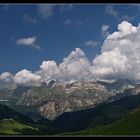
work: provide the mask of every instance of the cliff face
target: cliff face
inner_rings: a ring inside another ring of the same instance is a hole
[[[96,106],[95,105],[100,103],[104,101],[109,97],[115,95],[115,93],[113,92],[108,92],[105,87],[94,82],[88,83],[87,83],[76,82],[69,85],[59,84],[61,83],[57,84],[51,88],[50,87],[44,88],[46,87],[34,88],[30,89],[20,95],[20,97],[17,102],[16,105],[32,106],[33,107],[37,106],[38,108],[38,112],[43,116],[48,119],[52,120],[58,116],[65,112],[73,111],[87,108],[92,107]]]
[[[71,84],[56,83],[52,82],[52,83],[48,85],[50,86],[44,85],[40,87],[21,88],[17,90],[15,90],[16,92],[11,93],[9,97],[7,97],[9,101],[12,101],[15,106],[24,106],[25,109],[31,108],[35,108],[39,114],[40,114],[44,117],[50,120],[54,119],[65,112],[67,112],[79,110],[83,109],[92,108],[103,102],[111,102],[115,100],[117,100],[125,96],[136,95],[140,93],[140,87],[138,84],[135,88],[127,85],[123,85],[116,89],[116,88],[110,86],[110,89],[106,88],[106,87],[105,83],[95,82],[91,81],[93,82],[75,82]],[[1,96],[0,99],[2,98]]]
[[[53,120],[57,115],[56,109],[56,105],[55,102],[51,101],[47,102],[49,103],[43,105],[43,106],[40,107],[40,110],[41,114],[51,120]]]

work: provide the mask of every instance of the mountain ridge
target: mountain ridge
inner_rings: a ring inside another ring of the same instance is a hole
[[[17,111],[21,111],[22,107],[25,114],[32,114],[34,119],[34,114],[38,114],[38,118],[40,116],[47,118],[45,119],[53,120],[62,114],[66,112],[76,111],[77,110],[81,110],[89,108],[93,108],[98,105],[104,102],[112,102],[126,96],[136,95],[139,94],[139,85],[134,85],[134,82],[127,80],[118,80],[114,82],[110,83],[105,82],[101,81],[76,81],[72,83],[61,83],[57,81],[52,80],[48,83],[44,83],[39,87],[35,87],[31,86],[29,87],[19,86],[15,89],[0,90],[0,102],[7,105],[17,109]]]

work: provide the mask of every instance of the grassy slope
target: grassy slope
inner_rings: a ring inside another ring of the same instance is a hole
[[[28,131],[39,131],[35,128],[31,127],[31,126],[20,123],[12,119],[2,119],[4,120],[0,120],[0,134],[7,135],[12,134],[16,135],[14,134],[21,134],[22,131],[26,129],[27,130],[28,128]]]
[[[38,126],[34,126],[34,122],[28,117],[12,109],[5,105],[1,105],[0,103],[0,133],[1,135],[5,134],[3,135],[14,134],[26,134],[24,135],[30,134],[34,134],[39,133],[37,127]]]
[[[127,116],[111,124],[100,126],[99,126],[95,128],[87,129],[81,131],[65,133],[61,134],[63,135],[140,135],[140,106],[138,107],[134,110],[130,112]]]

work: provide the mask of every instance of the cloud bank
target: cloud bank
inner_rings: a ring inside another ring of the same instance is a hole
[[[63,60],[59,65],[55,61],[51,60],[43,61],[38,71],[32,72],[25,69],[18,72],[14,75],[10,74],[12,73],[5,72],[0,75],[0,79],[5,81],[6,82],[13,80],[16,84],[31,85],[38,85],[43,82],[47,82],[52,79],[54,79],[61,82],[67,82],[79,80],[83,80],[102,79],[106,80],[123,79],[140,80],[140,27],[140,23],[137,27],[133,26],[130,22],[124,21],[119,24],[118,25],[118,30],[108,35],[105,39],[103,44],[101,47],[101,52],[91,63],[88,59],[83,51],[79,48],[77,48],[73,51],[66,57]],[[29,40],[29,44],[33,42]]]

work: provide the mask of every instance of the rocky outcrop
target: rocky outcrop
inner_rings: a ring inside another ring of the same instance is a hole
[[[41,97],[39,97],[37,92],[33,92],[31,89],[26,92],[22,93],[22,94],[18,100],[16,104],[17,105],[32,106],[36,106],[41,104],[45,99],[44,99]]]
[[[57,116],[56,109],[55,102],[51,101],[46,104],[40,107],[40,111],[42,115],[51,120],[52,120]]]
[[[136,85],[136,86],[137,87],[133,88],[132,93],[133,95],[137,95],[140,94],[140,85]]]

